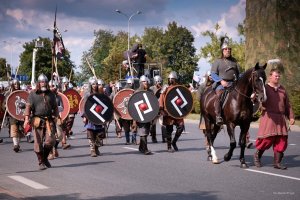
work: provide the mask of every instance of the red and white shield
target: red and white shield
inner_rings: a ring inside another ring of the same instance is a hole
[[[186,87],[179,85],[169,87],[167,93],[164,100],[164,105],[166,105],[166,110],[168,114],[174,118],[179,119],[183,118],[188,115],[191,111],[193,107],[193,98],[191,93]]]
[[[93,94],[89,96],[85,102],[84,109],[85,116],[86,116],[88,120],[94,124],[99,125],[103,124],[106,122],[111,120],[113,115],[114,109],[113,105],[109,97],[103,94]]]
[[[24,121],[25,116],[24,115],[26,103],[27,103],[29,94],[27,91],[19,90],[12,92],[7,98],[6,103],[6,107],[9,114],[16,119],[20,121]]]
[[[157,97],[151,92],[147,91],[141,91],[134,93],[130,98],[128,104],[128,109],[129,113],[133,119],[134,120],[138,122],[145,123],[152,121],[155,117],[157,117],[159,110],[159,105]]]
[[[114,96],[113,103],[115,110],[116,114],[120,116],[122,119],[131,120],[132,120],[132,118],[129,113],[128,110],[128,102],[131,96],[133,95],[134,91],[133,89],[124,89],[120,91]]]

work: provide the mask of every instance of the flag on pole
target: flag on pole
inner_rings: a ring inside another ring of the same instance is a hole
[[[194,72],[193,76],[193,80],[198,83],[200,81],[200,77],[198,73],[197,75],[197,72]]]
[[[61,33],[60,32],[56,25],[56,18],[57,8],[56,6],[55,16],[53,32],[54,37],[53,35],[54,51],[55,51],[54,54],[57,58],[58,59],[63,59],[65,51],[65,49]]]

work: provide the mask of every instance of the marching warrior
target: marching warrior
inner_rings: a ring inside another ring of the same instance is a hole
[[[157,93],[161,94],[159,93],[162,91],[160,91],[162,87],[162,78],[158,75],[157,74],[154,78],[154,85],[150,87],[150,91],[151,89],[156,96],[157,96]],[[150,133],[152,140],[153,143],[157,143],[156,132],[156,130],[157,118],[155,119],[151,122],[150,131]],[[162,128],[161,131],[162,129],[162,141],[166,140],[165,139],[163,136],[164,135],[163,132],[165,129]]]
[[[28,98],[28,102],[26,103],[24,127],[31,122],[33,128],[34,138],[34,150],[36,154],[38,159],[39,169],[43,170],[52,166],[48,160],[48,156],[50,152],[55,144],[55,132],[56,134],[55,120],[58,116],[58,107],[56,101],[55,94],[49,90],[47,77],[42,73],[38,78],[38,83],[36,89],[31,91]]]
[[[283,170],[288,168],[281,163],[285,151],[288,145],[288,129],[286,121],[286,117],[289,121],[290,125],[293,125],[295,122],[295,116],[293,111],[289,100],[288,95],[285,89],[280,83],[280,71],[277,69],[271,69],[269,76],[269,81],[266,85],[266,90],[267,100],[262,104],[263,108],[258,131],[257,135],[256,146],[257,151],[254,155],[254,163],[256,167],[261,167],[261,158],[265,150],[266,150],[273,146],[274,156],[274,168]]]
[[[136,145],[138,144],[137,141],[137,128],[136,121],[132,120],[131,121],[131,133],[132,131],[131,143]],[[126,84],[124,88],[134,89],[134,80],[132,78],[128,78],[130,79],[127,79]]]
[[[1,82],[0,84],[0,95],[3,96],[3,102],[1,102],[0,107],[0,112],[3,112],[4,114],[5,110],[4,112],[5,108],[4,94],[5,90],[4,86]],[[2,137],[0,140],[0,143],[4,142],[3,141]],[[1,120],[6,120],[4,118]],[[2,125],[2,121],[0,121],[0,122]],[[1,130],[1,125],[0,127],[0,132]]]
[[[136,122],[137,126],[137,131],[140,137],[139,151],[142,153],[144,153],[146,155],[152,154],[150,150],[148,150],[147,143],[147,138],[149,134],[150,130],[150,122],[144,123]],[[143,91],[151,91],[150,88],[149,90],[150,80],[144,75],[140,77],[140,86],[136,91],[136,92]]]
[[[92,157],[96,157],[101,155],[99,149],[101,141],[100,139],[101,135],[101,134],[105,134],[104,131],[104,129],[102,125],[97,125],[90,122],[88,120],[84,112],[82,115],[83,121],[85,125],[85,128],[87,128],[87,138],[89,139],[90,151],[91,152],[90,156]],[[85,98],[88,98],[89,95],[100,93],[98,91],[98,84],[97,79],[93,78],[89,80],[89,84],[90,84],[88,93],[86,93]]]
[[[67,138],[68,138],[73,134],[72,130],[73,122],[74,124],[75,115],[73,114],[69,114],[67,118],[62,122],[63,134],[62,147],[65,151],[65,149],[69,149],[71,146],[71,145],[67,143]],[[64,92],[69,89],[69,81],[67,77],[63,77],[62,80],[62,92]]]
[[[23,122],[24,121],[20,121],[9,115],[8,118],[9,123],[9,127],[10,137],[12,138],[13,142],[13,150],[17,153],[21,151],[20,146],[20,139],[25,135],[20,131],[22,130]],[[18,91],[16,90],[20,90],[20,83],[18,79],[13,79],[11,87],[11,92]],[[9,91],[5,94],[6,98],[10,93]]]
[[[58,151],[58,146],[59,142],[64,141],[66,141],[66,136],[67,135],[63,134],[62,124],[62,120],[60,116],[60,114],[56,120],[56,123],[55,144],[51,152],[49,153],[48,160],[51,160],[58,157],[59,156]],[[50,80],[49,83],[50,90],[55,94],[57,104],[59,113],[63,111],[64,107],[62,99],[59,95],[58,92],[57,88],[58,86],[57,82]]]
[[[166,105],[164,103],[165,97],[171,86],[177,85],[177,74],[175,71],[171,71],[168,77],[168,85],[165,86],[162,90],[163,90],[159,100],[159,103],[160,111],[163,116],[163,124],[166,128],[165,137],[167,140],[167,146],[168,152],[173,153],[171,152],[178,151],[178,149],[177,144],[176,144],[184,129],[184,120],[182,119],[176,119],[168,115],[168,114],[165,109]],[[174,137],[172,141],[173,124],[174,125],[176,126],[176,132]],[[171,146],[173,146],[174,150],[173,150]]]

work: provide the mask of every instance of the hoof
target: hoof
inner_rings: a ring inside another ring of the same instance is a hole
[[[212,161],[212,156],[208,156],[207,159],[207,161]]]
[[[227,154],[225,154],[224,157],[224,161],[228,162],[231,158],[232,157]]]
[[[248,168],[249,168],[247,164],[246,163],[242,163],[240,166],[240,168],[245,168],[243,169]]]
[[[214,160],[212,160],[212,163],[215,164],[220,164],[220,161],[219,163],[218,159]]]

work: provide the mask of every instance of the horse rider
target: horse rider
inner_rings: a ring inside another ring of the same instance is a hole
[[[38,83],[36,89],[31,91],[28,98],[28,102],[26,103],[25,116],[24,127],[31,122],[33,128],[34,138],[34,150],[36,154],[38,159],[39,169],[43,170],[47,168],[51,168],[51,165],[48,159],[49,154],[55,144],[55,137],[56,129],[55,120],[59,115],[55,94],[49,89],[47,77],[43,74],[40,74],[38,78]]]
[[[150,91],[151,89],[156,96],[158,92],[160,94],[161,91],[160,91],[162,87],[163,80],[162,80],[161,76],[157,75],[153,77],[154,81],[154,85],[150,87]],[[151,123],[150,129],[150,133],[152,140],[153,143],[157,143],[156,130],[157,119],[154,119]],[[164,136],[163,138],[164,133],[163,135],[162,133],[162,140],[165,140]],[[163,128],[162,131],[163,133]]]
[[[99,149],[99,148],[101,145],[101,140],[100,138],[103,133],[106,134],[102,131],[104,131],[103,125],[97,125],[93,123],[88,120],[85,113],[82,114],[83,122],[85,124],[85,128],[87,128],[87,138],[89,139],[90,151],[90,156],[92,157],[96,157],[101,155]],[[99,94],[98,87],[98,82],[96,78],[93,78],[89,80],[89,90],[87,94],[86,93],[85,98],[88,98],[88,94],[90,95],[95,94]]]
[[[177,74],[175,71],[171,71],[168,77],[168,85],[163,86],[162,92],[160,96],[159,103],[160,111],[163,116],[163,124],[166,128],[165,138],[167,139],[167,151],[171,153],[178,150],[177,144],[176,144],[184,129],[184,120],[182,119],[176,119],[170,116],[165,109],[166,105],[164,103],[165,98],[168,91],[170,90],[171,86],[173,86],[178,85],[177,81],[178,79]],[[176,132],[174,137],[172,141],[172,136],[173,128],[174,124],[176,127]],[[172,148],[173,145],[174,151]]]
[[[230,87],[233,83],[239,76],[239,66],[236,60],[232,55],[231,52],[231,48],[227,37],[225,37],[221,39],[221,49],[222,53],[221,58],[216,59],[211,68],[211,75],[212,79],[214,82],[214,87],[217,97],[214,103],[215,108],[216,120],[216,124],[218,125],[222,125],[223,123],[223,119],[221,115],[221,98],[223,93],[225,89]]]
[[[148,155],[152,154],[147,145],[147,138],[149,134],[150,130],[150,122],[145,123],[137,122],[136,121],[137,127],[137,131],[140,137],[139,151],[144,154],[147,155]],[[150,87],[150,82],[149,78],[144,75],[142,76],[141,76],[139,81],[140,85],[140,87],[134,92],[145,91],[150,91],[152,92],[149,87]]]

